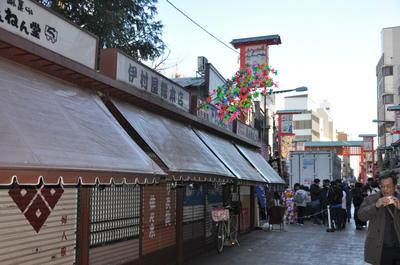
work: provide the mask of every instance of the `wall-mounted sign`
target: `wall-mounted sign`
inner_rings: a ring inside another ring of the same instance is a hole
[[[297,142],[296,145],[296,151],[305,151],[305,143],[303,142]]]
[[[41,46],[84,65],[92,69],[96,68],[97,46],[98,38],[74,24],[69,22],[65,19],[53,13],[43,6],[30,0],[18,1],[1,0],[0,3],[0,27],[7,31]]]
[[[289,157],[289,153],[292,149],[292,142],[294,137],[286,137],[289,136],[294,136],[293,129],[293,114],[300,114],[302,110],[284,110],[280,111],[277,111],[276,114],[278,114],[279,118],[278,139],[278,148],[279,156],[283,155],[283,151],[285,151],[285,157]],[[282,136],[285,136],[285,142],[284,140]],[[283,150],[283,146],[285,146],[285,150]]]
[[[258,130],[253,128],[238,120],[237,123],[237,135],[239,135],[255,142],[258,143],[259,138],[259,134]]]
[[[247,63],[251,63],[251,62],[260,64],[263,63],[267,63],[267,45],[255,45],[253,46],[246,46],[245,49],[245,62]]]
[[[371,151],[373,151],[373,142],[372,144],[373,138],[371,137],[363,137],[363,146],[364,152]]]
[[[196,112],[196,116],[203,119],[211,122],[219,126],[221,126],[222,122],[222,120],[218,114],[218,109],[212,105],[211,105],[206,109],[202,107],[198,107],[200,106],[204,106],[205,103],[208,103],[198,98],[196,100],[196,106],[195,106],[197,110]],[[224,128],[230,131],[234,130],[233,129],[232,122],[229,122],[228,124],[223,127]]]
[[[281,40],[279,35],[270,35],[266,36],[260,36],[247,38],[235,39],[230,42],[236,49],[240,48],[240,68],[244,68],[246,63],[252,63],[250,62],[259,63],[266,63],[268,66],[268,47],[271,45],[277,45],[281,44]]]
[[[396,130],[393,132],[399,134],[400,132],[400,111],[396,111],[395,114],[395,123],[396,127],[395,125]]]
[[[390,111],[395,111],[395,130],[392,132],[395,134],[400,134],[400,106],[396,105],[398,106],[391,106],[387,107],[387,110]]]
[[[117,52],[117,60],[116,79],[134,87],[148,92],[180,108],[188,112],[189,108],[190,92],[181,87],[155,71],[132,59],[126,55],[119,52]]]
[[[280,129],[282,134],[292,134],[293,132],[292,123],[293,119],[293,115],[292,114],[288,114],[286,115],[281,115],[281,129]]]

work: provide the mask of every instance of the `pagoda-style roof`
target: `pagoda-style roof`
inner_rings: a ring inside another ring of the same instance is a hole
[[[255,37],[245,38],[235,39],[230,42],[235,48],[239,48],[240,46],[247,45],[267,44],[268,45],[276,45],[281,44],[281,39],[279,35],[277,34],[273,35],[271,35]]]

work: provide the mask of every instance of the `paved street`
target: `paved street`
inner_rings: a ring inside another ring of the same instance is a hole
[[[224,247],[223,252],[219,253],[213,249],[202,255],[185,263],[185,265],[216,264],[222,265],[225,264],[250,264],[255,265],[262,264],[275,265],[294,264],[298,265],[303,264],[316,264],[355,265],[368,264],[363,261],[364,249],[364,243],[366,231],[356,230],[353,218],[350,224],[348,222],[345,230],[333,232],[326,232],[327,227],[319,225],[314,226],[312,221],[305,221],[305,226],[291,225],[287,225],[287,232],[279,232],[279,225],[274,225],[274,231],[269,231],[257,230],[252,232],[242,233],[239,237],[240,246],[228,247]]]

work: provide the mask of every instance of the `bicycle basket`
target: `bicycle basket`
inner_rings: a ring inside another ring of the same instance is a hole
[[[240,214],[240,211],[242,207],[242,205],[241,201],[228,201],[226,204],[235,215]]]
[[[229,221],[229,210],[227,209],[216,209],[212,210],[212,219],[214,222],[225,221]]]

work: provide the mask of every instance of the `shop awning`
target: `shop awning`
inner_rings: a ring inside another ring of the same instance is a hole
[[[170,173],[170,177],[176,180],[218,181],[233,181],[233,176],[229,171],[215,156],[193,131],[189,126],[132,105],[115,99],[110,99],[124,117],[167,167]]]
[[[80,180],[82,184],[109,183],[148,183],[159,182],[160,177],[165,174],[159,166],[140,149],[119,124],[107,109],[98,96],[93,93],[66,82],[4,59],[0,59],[0,185],[10,185],[15,180],[20,184],[37,184],[42,181],[46,184],[78,184]]]
[[[246,158],[260,173],[267,181],[268,183],[273,184],[285,184],[285,182],[275,171],[263,157],[259,154],[257,150],[246,147],[235,143],[235,145],[238,149]]]
[[[236,177],[241,184],[245,184],[245,182],[257,182],[266,184],[267,180],[263,178],[249,162],[242,156],[234,145],[230,141],[203,131],[195,129],[194,131],[221,161]]]

